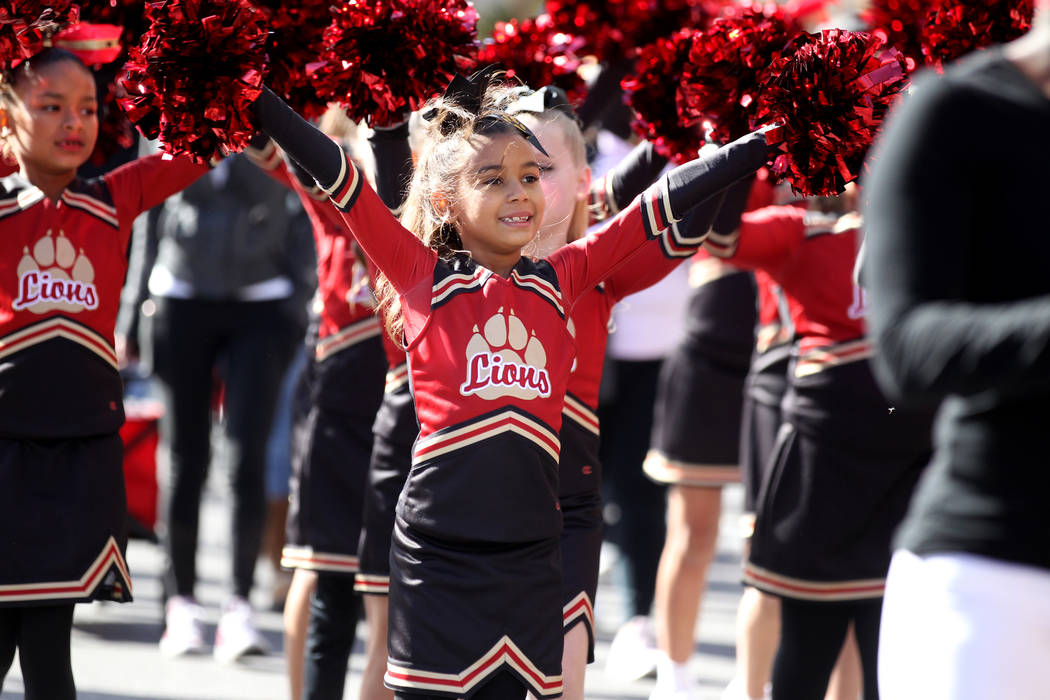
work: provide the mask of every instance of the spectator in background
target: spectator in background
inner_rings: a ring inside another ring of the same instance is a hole
[[[870,296],[872,330],[877,343],[876,368],[884,389],[899,400],[940,405],[932,460],[898,535],[885,593],[879,660],[879,686],[883,699],[966,700],[995,697],[1028,700],[1047,697],[1046,662],[1050,655],[1050,480],[1044,440],[1050,408],[1050,242],[1047,236],[1050,146],[1050,2],[1040,0],[1031,31],[1012,43],[979,52],[948,66],[942,75],[922,75],[885,127],[869,179],[867,258],[861,270]]]
[[[252,622],[249,600],[266,512],[266,449],[281,383],[296,347],[304,341],[307,302],[315,280],[315,259],[310,228],[295,197],[240,155],[223,160],[208,176],[137,221],[124,308],[118,331],[125,356],[136,354],[138,309],[148,311],[141,335],[147,346],[144,354],[159,384],[166,411],[161,422],[161,461],[169,470],[167,489],[163,489],[162,528],[167,555],[165,632],[160,644],[163,654],[175,656],[204,650],[202,611],[195,598],[198,525],[201,498],[211,455],[211,405],[215,377],[222,379],[226,445],[221,452],[228,464],[232,490],[232,591],[222,610],[213,651],[219,660],[231,661],[245,654],[265,651],[266,644]]]

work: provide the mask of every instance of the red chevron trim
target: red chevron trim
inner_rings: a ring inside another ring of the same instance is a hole
[[[745,582],[761,590],[791,598],[818,601],[838,601],[857,600],[882,597],[884,593],[885,578],[828,582],[809,581],[781,575],[754,565],[749,562],[744,567],[743,578]]]
[[[97,588],[111,568],[115,567],[121,580],[119,585],[126,586],[129,593],[132,589],[131,578],[125,561],[116,540],[111,536],[96,559],[79,579],[74,581],[51,582],[28,584],[12,584],[0,586],[0,604],[15,602],[86,598]]]
[[[67,190],[61,194],[61,199],[71,206],[85,210],[99,218],[106,221],[114,226],[119,227],[119,222],[116,208],[92,197],[88,195],[71,192]]]
[[[63,338],[79,344],[97,355],[117,370],[117,362],[115,351],[104,341],[83,327],[60,316],[56,316],[14,332],[0,339],[0,358],[54,338]]]
[[[593,605],[591,599],[586,591],[582,591],[563,607],[563,623],[564,627],[568,627],[579,618],[583,618],[591,629],[594,630],[594,618]]]
[[[562,675],[546,676],[526,657],[508,636],[504,636],[481,658],[459,674],[437,673],[405,668],[388,661],[385,680],[391,687],[422,690],[434,690],[449,693],[465,693],[503,666],[507,666],[521,674],[536,694],[542,696],[556,696],[562,693]]]
[[[566,394],[563,407],[563,414],[584,428],[596,435],[600,435],[600,425],[598,417],[590,408],[583,403],[577,400],[568,394]]]
[[[366,574],[358,573],[355,577],[354,590],[363,594],[380,595],[389,595],[389,576]]]
[[[507,432],[513,432],[536,443],[557,461],[560,453],[560,439],[541,425],[514,411],[505,411],[484,419],[447,432],[433,434],[417,441],[413,454],[413,465],[465,447]]]
[[[561,294],[559,290],[546,280],[536,275],[521,275],[514,269],[511,274],[512,280],[520,287],[533,290],[545,297],[553,304],[561,315],[564,316],[564,310],[561,303]]]
[[[282,550],[281,567],[292,569],[297,568],[309,570],[338,572],[339,573],[357,573],[359,566],[358,557],[333,553],[316,552],[310,547],[286,546]]]
[[[318,340],[315,350],[315,358],[320,361],[367,339],[381,335],[382,331],[382,325],[378,317],[372,316],[340,330],[334,334]]]
[[[409,380],[409,372],[407,363],[403,363],[388,370],[385,379],[385,393],[389,393],[394,391],[404,385]]]

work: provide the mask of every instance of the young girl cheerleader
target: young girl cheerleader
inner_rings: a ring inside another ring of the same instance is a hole
[[[130,601],[131,583],[124,557],[127,528],[119,428],[124,419],[113,335],[133,218],[191,183],[207,169],[184,158],[147,157],[91,180],[77,178],[77,168],[88,160],[95,144],[98,127],[96,89],[92,74],[72,53],[47,48],[4,75],[0,84],[0,132],[4,160],[18,163],[19,172],[0,180],[0,217],[4,221],[3,253],[0,257],[0,445],[0,557],[6,563],[0,569],[0,684],[18,648],[27,698],[61,700],[75,697],[69,647],[74,603],[95,600]]]
[[[688,241],[673,226],[691,207],[756,169],[766,157],[765,136],[753,133],[709,157],[690,162],[665,176],[602,233],[562,248],[545,262],[522,257],[522,248],[535,237],[544,207],[538,160],[543,152],[536,137],[520,121],[500,110],[497,89],[457,77],[448,93],[426,111],[433,134],[417,164],[403,219],[409,228],[401,227],[339,149],[267,90],[255,104],[258,123],[328,192],[364,250],[385,275],[398,297],[386,297],[391,322],[405,340],[420,429],[414,448],[413,467],[398,504],[391,554],[390,631],[387,682],[400,697],[429,696],[523,697],[526,687],[541,697],[559,696],[562,624],[558,536],[562,527],[557,498],[558,437],[566,383],[574,353],[567,320],[577,300],[649,244],[671,250],[702,243],[702,235]]]
[[[652,285],[674,269],[692,251],[669,254],[653,248],[618,270],[578,302],[572,317],[577,349],[576,364],[569,377],[560,433],[559,500],[563,518],[561,545],[563,568],[562,611],[565,629],[562,669],[565,697],[582,699],[585,665],[593,661],[595,636],[593,612],[602,539],[601,466],[598,454],[599,424],[596,414],[610,317],[613,306],[624,297]],[[596,187],[591,188],[583,135],[562,90],[549,86],[515,100],[508,108],[536,133],[550,155],[539,162],[547,205],[534,248],[538,257],[549,257],[565,244],[582,237],[588,225],[625,207],[662,169],[663,159],[653,157],[651,144],[642,143]],[[721,198],[714,198],[703,204],[704,221],[696,210],[689,215],[693,227],[684,232],[707,231]]]
[[[299,418],[293,516],[289,520],[289,544],[284,548],[283,564],[291,568],[316,572],[316,588],[310,602],[304,674],[306,698],[341,698],[362,598],[354,589],[369,457],[372,451],[372,426],[381,397],[386,365],[380,320],[376,314],[370,280],[375,272],[354,249],[341,218],[312,180],[297,165],[287,166],[271,141],[265,148],[250,153],[258,164],[298,193],[313,224],[319,260],[319,314],[310,340],[312,360],[302,387],[306,412]],[[345,143],[346,120],[337,108],[324,117],[320,128]],[[402,161],[402,171],[411,163],[405,139],[385,139],[390,146],[382,156],[392,161]],[[398,203],[402,191],[390,177],[380,182],[379,193]]]
[[[789,370],[789,388],[782,404],[784,422],[758,497],[755,528],[744,573],[745,583],[781,598],[781,639],[773,669],[773,699],[822,699],[851,622],[859,644],[865,698],[878,698],[875,664],[881,598],[890,555],[890,536],[904,513],[914,485],[930,451],[930,416],[889,407],[875,384],[868,363],[872,347],[864,331],[865,296],[852,277],[862,222],[854,210],[852,192],[833,200],[812,200],[808,211],[794,207],[769,207],[735,217],[728,202],[706,245],[711,252],[740,266],[765,269],[789,298],[797,341]],[[744,198],[739,191],[731,191],[726,199]]]

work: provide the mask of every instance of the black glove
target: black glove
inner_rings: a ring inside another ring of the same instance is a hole
[[[253,105],[258,128],[264,131],[296,162],[303,167],[322,188],[329,189],[337,180],[344,165],[344,157],[341,147],[327,136],[296,113],[282,100],[266,86]]]
[[[722,147],[713,153],[702,156],[676,168],[665,175],[669,204],[673,218],[679,219],[694,205],[727,188],[740,179],[756,172],[767,161],[767,147],[764,132],[753,132]]]

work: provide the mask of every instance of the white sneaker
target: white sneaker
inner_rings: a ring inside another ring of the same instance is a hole
[[[691,689],[673,688],[668,687],[658,684],[654,686],[648,700],[694,700],[695,697]]]
[[[203,653],[206,649],[203,632],[203,611],[193,598],[185,596],[175,596],[167,601],[165,615],[165,631],[159,643],[161,653],[168,657],[175,657],[193,653]]]
[[[214,650],[214,658],[223,663],[231,663],[244,656],[266,654],[269,650],[269,646],[252,622],[252,608],[247,600],[235,597],[230,599],[224,606],[216,631]]]
[[[721,700],[752,700],[747,694],[744,682],[738,677],[734,677],[724,690],[721,696]],[[761,700],[771,700],[772,696],[770,683],[766,683],[764,689],[764,693]]]
[[[622,682],[634,681],[654,673],[659,655],[651,622],[648,616],[637,616],[632,618],[617,631],[610,646],[606,668],[606,672],[615,680]]]

